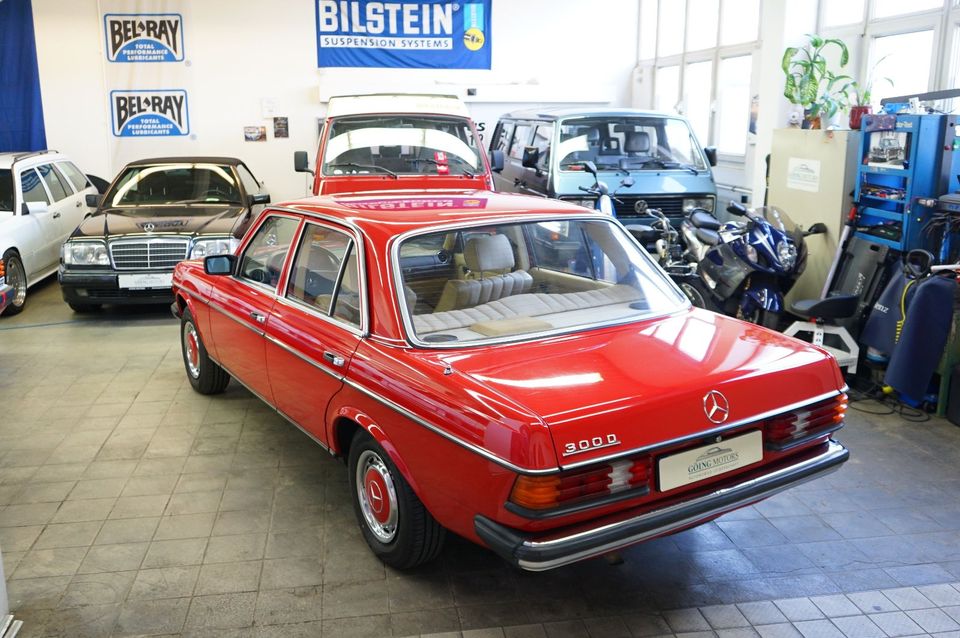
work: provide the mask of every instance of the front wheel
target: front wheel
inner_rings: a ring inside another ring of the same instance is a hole
[[[357,432],[350,446],[348,462],[348,476],[355,513],[363,535],[368,545],[385,564],[398,569],[410,569],[434,559],[440,552],[445,536],[445,530],[435,521],[385,452],[366,432],[361,430]]]
[[[224,391],[230,380],[228,373],[211,359],[208,354],[197,330],[192,316],[189,310],[184,309],[181,321],[181,341],[184,363],[188,378],[194,390],[201,394],[207,395],[220,393]]]
[[[13,287],[13,298],[11,302],[2,312],[3,316],[10,316],[18,314],[22,311],[25,305],[27,294],[27,276],[21,260],[17,253],[9,249],[2,257],[6,283]]]
[[[716,312],[720,312],[719,308],[713,300],[709,290],[705,284],[698,279],[688,279],[677,282],[681,289],[695,307],[701,308]]]

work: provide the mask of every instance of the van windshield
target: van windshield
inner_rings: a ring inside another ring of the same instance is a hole
[[[578,162],[593,161],[599,170],[692,170],[706,170],[706,164],[699,146],[687,122],[678,117],[591,117],[564,120],[560,128],[560,141],[558,149],[559,166],[561,170],[579,171],[584,169]]]
[[[479,154],[468,119],[426,115],[379,115],[336,118],[330,125],[328,141],[325,145],[323,175],[384,174],[464,175],[471,177],[482,168]]]

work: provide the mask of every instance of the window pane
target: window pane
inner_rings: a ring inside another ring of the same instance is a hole
[[[676,0],[665,0],[660,3],[659,29],[658,34],[658,56],[662,57],[681,53],[683,49],[683,44],[685,20],[685,2]]]
[[[241,260],[240,277],[272,288],[276,286],[280,277],[284,261],[298,225],[298,221],[285,217],[271,217],[264,222],[257,231],[256,235],[249,244]]]
[[[720,45],[728,45],[754,41],[758,39],[760,12],[760,5],[759,0],[723,0],[720,30]]]
[[[817,6],[817,0],[791,0],[785,6],[785,27],[784,34],[787,45],[801,46],[807,39],[804,34],[816,33]]]
[[[670,112],[676,112],[676,107],[679,97],[680,75],[680,66],[669,66],[658,68],[656,74],[656,82],[655,109],[659,111]]]
[[[695,134],[701,144],[708,144],[711,108],[712,62],[706,61],[686,65],[684,81],[684,99],[685,109],[684,113],[690,122]]]
[[[823,18],[823,27],[829,27],[850,24],[862,21],[864,12],[864,0],[822,0]]]
[[[718,114],[718,127],[715,137],[718,152],[740,155],[744,154],[749,122],[750,96],[750,85],[752,65],[752,56],[748,55],[722,59],[719,61],[717,82],[718,86],[717,102]]]
[[[90,185],[88,180],[85,175],[70,162],[60,162],[57,165],[73,184],[74,188],[78,191],[86,189]]]
[[[869,58],[871,66],[876,65],[873,71],[873,82],[872,103],[876,108],[884,97],[926,92],[929,88],[929,79],[934,37],[933,29],[909,33],[875,38]],[[893,85],[883,80],[880,78],[889,78]]]
[[[536,147],[538,152],[537,167],[543,169],[547,168],[549,160],[550,149],[553,133],[553,124],[548,125],[542,125],[538,126],[533,137],[532,146]]]
[[[239,175],[247,194],[252,194],[259,193],[261,189],[261,185],[259,183],[246,166],[238,163],[237,168]]]
[[[695,18],[687,21],[687,40],[686,49],[690,51],[716,47],[717,37],[717,24],[719,9],[718,0],[689,0],[690,15]]]
[[[344,234],[319,225],[307,224],[290,275],[287,296],[326,314],[329,310],[344,255],[351,243],[350,238]]]
[[[657,21],[657,8],[658,0],[642,0],[640,12],[640,34],[639,53],[640,59],[651,59],[655,57],[656,51]]]
[[[881,18],[906,14],[926,10],[943,8],[943,0],[911,0],[911,2],[904,2],[901,0],[876,0],[874,7],[873,18]]]
[[[510,157],[518,160],[522,160],[524,148],[529,143],[532,126],[528,125],[518,125],[516,129],[512,144],[510,148],[509,155]]]
[[[50,203],[46,192],[41,183],[40,177],[34,169],[26,169],[21,175],[21,188],[24,202],[33,202]]]
[[[52,165],[46,164],[37,167],[37,169],[46,183],[51,194],[55,201],[59,201],[67,197],[68,193],[66,188],[61,182],[53,170]]]

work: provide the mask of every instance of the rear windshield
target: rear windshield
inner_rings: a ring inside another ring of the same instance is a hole
[[[12,212],[14,209],[14,184],[12,176],[12,171],[8,169],[0,169],[0,211],[7,212]]]
[[[686,299],[615,222],[604,219],[564,219],[553,221],[532,221],[450,230],[414,236],[401,243],[398,254],[407,329],[415,340],[424,344],[452,345],[506,339],[522,339],[550,333],[573,331],[599,325],[626,322],[653,315],[668,313],[686,306]]]
[[[331,123],[325,148],[323,170],[323,175],[374,174],[472,175],[481,170],[480,155],[468,120],[461,118],[422,115],[410,116],[380,115],[337,118]]]
[[[706,170],[706,166],[699,146],[687,122],[683,119],[664,117],[597,117],[566,120],[561,126],[558,158],[561,170],[584,170],[578,162],[593,161],[600,170],[660,170],[668,169],[690,170]]]
[[[177,205],[192,204],[241,203],[241,191],[231,166],[225,165],[186,163],[128,167],[105,197],[106,205],[112,207],[146,205]]]

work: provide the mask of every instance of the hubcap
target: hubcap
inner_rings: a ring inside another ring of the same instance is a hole
[[[198,336],[195,328],[192,322],[186,322],[184,326],[184,349],[185,359],[189,373],[194,379],[198,378],[200,373],[199,346]]]
[[[389,543],[395,538],[397,530],[398,509],[395,485],[390,471],[377,453],[367,450],[362,453],[357,464],[355,480],[358,499],[365,523],[378,540],[384,543]]]
[[[7,282],[14,288],[13,305],[20,307],[24,304],[27,292],[26,278],[19,261],[15,259],[10,259],[6,265],[6,274]]]

